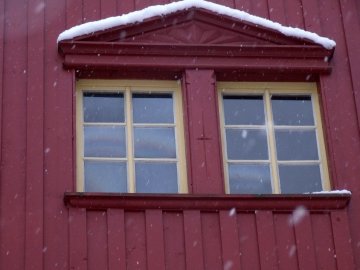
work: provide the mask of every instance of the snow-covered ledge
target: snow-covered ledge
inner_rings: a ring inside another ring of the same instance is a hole
[[[329,62],[334,52],[335,41],[301,29],[284,26],[276,22],[255,16],[239,10],[202,0],[184,0],[168,4],[152,6],[147,8],[120,16],[87,23],[69,29],[60,34],[57,40],[60,54],[64,55],[64,67],[78,69],[94,69],[149,68],[172,69],[183,70],[189,68],[202,68],[220,70],[242,70],[259,72],[284,71],[310,74],[329,73],[331,69]]]

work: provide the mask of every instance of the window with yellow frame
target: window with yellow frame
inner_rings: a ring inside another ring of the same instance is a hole
[[[77,98],[77,191],[91,192],[160,193],[187,193],[184,137],[181,94],[178,81],[143,81],[121,80],[79,80],[76,85]]]
[[[227,193],[236,194],[303,193],[329,190],[330,186],[320,113],[316,84],[312,83],[260,83],[220,82],[218,86],[223,147],[223,156],[226,180],[225,184]]]

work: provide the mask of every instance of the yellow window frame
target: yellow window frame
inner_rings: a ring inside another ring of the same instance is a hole
[[[183,114],[182,107],[183,109],[181,90],[181,84],[179,81],[145,80],[111,80],[89,79],[81,79],[76,82],[76,151],[77,149],[76,157],[77,171],[76,190],[79,192],[84,192],[85,183],[84,182],[84,138],[83,129],[84,125],[83,116],[83,93],[86,92],[110,92],[122,92],[124,95],[126,146],[127,180],[128,193],[136,193],[135,182],[135,163],[133,141],[133,129],[134,125],[132,118],[131,93],[173,93],[173,106],[176,149],[176,154],[178,193],[188,193],[187,174],[186,165]],[[95,158],[101,160],[109,160],[112,158]]]
[[[267,134],[267,140],[269,155],[269,160],[271,175],[271,179],[272,193],[277,194],[281,194],[278,167],[279,162],[276,155],[275,129],[273,124],[270,98],[272,94],[299,95],[310,95],[312,103],[314,118],[314,123],[316,135],[322,186],[323,191],[327,191],[331,189],[326,153],[319,101],[317,87],[316,83],[308,82],[288,82],[284,83],[266,82],[218,82],[217,86],[218,92],[218,101],[220,113],[221,136],[222,138],[223,164],[225,180],[225,187],[226,193],[230,194],[227,151],[226,145],[225,126],[223,102],[222,98],[224,94],[235,94],[253,95],[259,94],[264,96],[264,104]]]

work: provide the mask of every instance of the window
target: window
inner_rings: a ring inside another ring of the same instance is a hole
[[[185,193],[187,192],[186,173],[181,95],[178,83],[174,81],[133,81],[111,80],[78,80],[77,86],[77,190],[89,192]]]
[[[227,192],[236,194],[251,193],[302,193],[326,190],[330,188],[320,115],[316,84],[312,83],[218,83],[218,89],[222,130],[224,165],[225,169],[226,187]]]

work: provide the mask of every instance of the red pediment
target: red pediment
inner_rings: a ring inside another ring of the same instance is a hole
[[[285,35],[276,30],[244,20],[197,7],[192,7],[165,15],[147,18],[142,21],[119,25],[76,36],[69,39],[63,39],[59,41],[59,52],[65,56],[64,66],[68,68],[97,68],[138,67],[174,67],[179,68],[248,69],[287,69],[318,73],[330,71],[329,61],[333,53],[333,49],[327,49],[311,40],[303,37]]]

